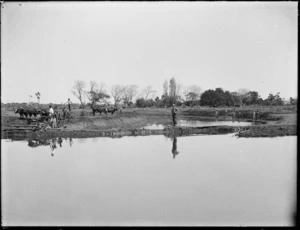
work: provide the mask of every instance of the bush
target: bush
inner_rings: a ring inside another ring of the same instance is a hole
[[[86,114],[87,113],[83,110],[80,111],[80,116],[85,116]]]

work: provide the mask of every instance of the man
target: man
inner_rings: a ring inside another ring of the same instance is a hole
[[[49,113],[50,121],[50,125],[53,129],[53,121],[54,115],[54,111],[51,105],[49,105]]]
[[[175,104],[174,103],[171,111],[172,113],[173,124],[175,127],[177,123],[176,116],[177,112],[177,108],[175,108]]]
[[[71,107],[72,101],[71,103],[70,99],[69,97],[67,102],[69,111],[71,111]]]
[[[52,118],[54,114],[54,111],[51,105],[49,105],[49,116]]]
[[[52,118],[52,128],[57,128],[57,116],[55,113]]]
[[[217,110],[215,110],[215,117],[218,118],[219,116],[219,111]]]

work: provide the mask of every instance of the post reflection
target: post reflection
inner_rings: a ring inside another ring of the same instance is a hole
[[[173,143],[172,148],[173,159],[175,159],[175,158],[179,153],[179,151],[177,149],[177,137],[175,136],[170,138],[173,139]]]
[[[50,141],[50,145],[51,155],[53,158],[55,151],[56,147],[57,149],[56,142],[57,142],[56,138],[52,138]]]
[[[60,147],[62,147],[62,143],[63,141],[61,137],[59,137],[57,141],[57,143],[58,143]]]
[[[72,147],[72,145],[73,141],[71,137],[70,136],[69,141],[70,147]]]

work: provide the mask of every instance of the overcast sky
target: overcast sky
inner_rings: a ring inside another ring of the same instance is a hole
[[[1,14],[1,102],[28,102],[29,95],[34,95],[38,90],[41,94],[41,103],[57,103],[66,102],[69,97],[74,102],[79,102],[70,91],[75,80],[103,82],[109,87],[115,84],[135,84],[142,88],[151,84],[157,91],[157,96],[162,94],[164,80],[173,77],[183,86],[198,85],[204,90],[221,87],[225,90],[235,91],[242,88],[258,91],[264,99],[271,92],[280,92],[282,97],[287,98],[297,96],[297,36],[298,32],[297,17],[297,2],[161,2],[59,2],[27,3],[7,2],[2,5]]]

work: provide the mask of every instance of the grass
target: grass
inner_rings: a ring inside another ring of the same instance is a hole
[[[60,127],[66,127],[70,130],[96,130],[119,129],[130,129],[141,128],[147,125],[156,124],[161,124],[168,125],[172,124],[171,108],[127,108],[122,110],[122,112],[118,111],[112,115],[110,114],[106,115],[97,113],[94,117],[92,114],[91,109],[87,108],[85,109],[75,109],[71,111],[72,118],[69,120],[64,120],[60,122]],[[297,107],[292,106],[264,107],[258,107],[246,106],[248,107],[237,108],[235,109],[243,114],[243,119],[240,121],[252,119],[253,111],[259,110],[263,120],[267,121],[264,127],[269,125],[286,126],[297,126]],[[220,115],[218,120],[231,120],[230,115],[234,108],[222,107],[224,108],[194,107],[188,107],[184,108],[179,108],[177,119],[193,120],[197,119],[206,120],[215,120],[215,110],[218,110]],[[7,127],[17,125],[26,125],[28,121],[19,119],[19,115],[14,113],[13,109],[2,107],[1,112],[1,123],[2,127]],[[273,136],[277,129],[273,128],[269,134]],[[57,112],[61,112],[61,109],[57,109]],[[227,117],[225,112],[227,109]]]

